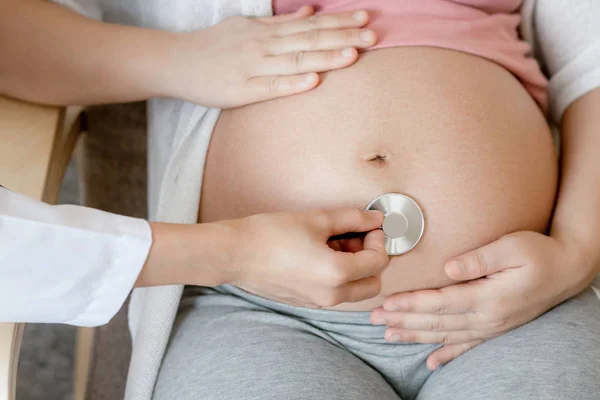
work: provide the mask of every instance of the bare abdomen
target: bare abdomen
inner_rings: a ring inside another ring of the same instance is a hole
[[[367,51],[353,67],[324,74],[320,87],[308,93],[223,112],[213,134],[204,175],[200,221],[211,221],[273,211],[350,205],[364,207],[375,197],[388,192],[404,193],[415,199],[424,211],[426,220],[425,232],[420,243],[410,253],[394,257],[383,275],[383,289],[380,297],[359,303],[340,305],[338,309],[367,310],[381,305],[381,296],[401,291],[440,287],[450,283],[443,273],[443,263],[452,257],[490,242],[507,233],[522,230],[544,231],[550,217],[557,185],[557,162],[548,126],[537,106],[515,78],[501,67],[475,56],[437,48],[406,47]]]

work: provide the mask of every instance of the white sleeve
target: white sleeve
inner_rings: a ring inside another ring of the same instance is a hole
[[[48,322],[87,326],[101,325],[109,321],[121,307],[131,290],[147,257],[152,241],[151,229],[146,221],[112,214],[84,207],[67,205],[51,206],[11,192],[0,187],[0,322]]]
[[[100,0],[49,0],[52,2],[65,7],[77,13],[92,19],[98,20],[102,20],[102,10],[100,4]]]
[[[536,0],[534,8],[532,26],[538,53],[549,75],[550,80],[548,90],[550,105],[550,115],[555,123],[560,124],[564,111],[577,99],[588,92],[600,86],[600,0]]]

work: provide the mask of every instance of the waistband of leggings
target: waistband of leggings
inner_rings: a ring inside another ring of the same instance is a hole
[[[347,311],[320,309],[316,309],[292,306],[255,295],[237,287],[230,285],[223,285],[213,289],[220,293],[232,295],[252,303],[272,310],[284,314],[294,316],[298,318],[329,323],[373,326],[370,320],[370,312],[366,311]]]

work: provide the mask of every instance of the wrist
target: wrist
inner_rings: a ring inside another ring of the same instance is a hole
[[[189,236],[188,248],[190,252],[183,272],[186,277],[198,272],[198,266],[202,266],[202,275],[200,280],[194,284],[205,286],[217,286],[234,282],[237,275],[237,269],[234,261],[236,252],[240,249],[235,229],[228,224],[221,221],[189,225],[197,232]]]
[[[160,33],[159,47],[160,59],[157,65],[157,70],[150,84],[154,93],[154,97],[170,97],[188,100],[187,93],[192,82],[198,82],[204,73],[197,68],[198,63],[193,61],[191,57],[197,58],[201,49],[196,43],[200,40],[196,37],[202,32],[198,31],[192,33],[188,32],[172,32],[156,31]],[[199,85],[193,85],[197,88]]]
[[[129,60],[130,72],[132,79],[137,79],[144,92],[143,98],[160,97],[176,97],[177,90],[175,85],[179,85],[179,81],[186,78],[178,75],[175,70],[177,61],[174,59],[180,45],[180,38],[183,34],[151,29],[140,29],[138,38],[140,51],[139,56]]]
[[[574,278],[577,286],[581,286],[580,289],[585,288],[600,272],[600,252],[597,245],[594,245],[588,241],[581,238],[573,232],[562,230],[558,230],[552,229],[551,236],[560,242],[563,246],[565,250],[566,258],[564,262],[573,267],[570,270],[569,276]]]
[[[231,257],[226,229],[218,223],[190,224],[150,223],[152,231],[153,242],[149,254],[136,283],[136,287],[181,284],[188,284],[212,287],[231,282],[234,278],[231,273],[229,258]]]
[[[244,222],[247,218],[240,219],[221,220],[210,224],[210,228],[214,236],[219,237],[218,242],[214,244],[220,248],[218,252],[219,256],[218,262],[221,267],[222,284],[227,284],[236,285],[244,280],[244,275],[249,275],[252,271],[248,261],[252,259],[254,252],[251,250],[254,249],[249,240],[252,236],[247,234]]]

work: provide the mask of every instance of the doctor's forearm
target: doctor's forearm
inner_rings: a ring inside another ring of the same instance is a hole
[[[583,249],[581,279],[589,280],[600,271],[600,204],[600,88],[581,97],[568,108],[563,118],[562,127],[561,159],[562,161],[560,190],[551,230],[552,236],[575,243]]]
[[[164,32],[98,22],[78,15],[50,2],[41,0],[1,0],[0,7],[0,93],[28,101],[57,105],[81,105],[142,100],[158,94],[152,86],[166,68],[175,34]]]

